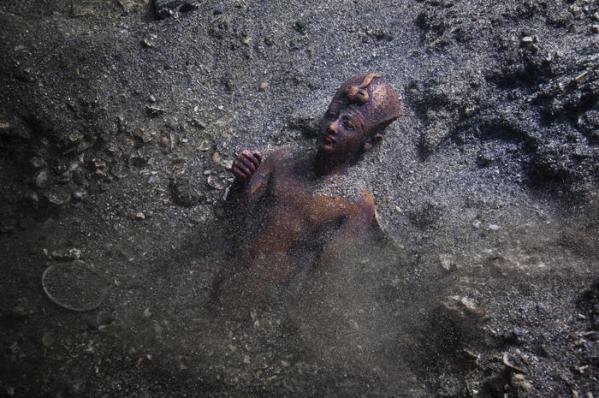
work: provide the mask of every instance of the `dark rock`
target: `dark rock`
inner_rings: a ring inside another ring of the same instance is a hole
[[[505,337],[505,342],[509,344],[516,344],[520,343],[522,338],[524,335],[524,331],[519,327],[514,327]]]
[[[540,314],[544,314],[546,313],[546,309],[543,303],[537,303],[535,306],[536,312]]]
[[[194,187],[192,183],[188,178],[179,177],[171,180],[170,184],[170,188],[173,200],[176,204],[187,207],[192,207],[196,205],[201,201],[202,197],[198,191]]]

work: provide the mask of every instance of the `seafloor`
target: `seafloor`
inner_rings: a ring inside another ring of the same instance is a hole
[[[27,397],[303,396],[590,397],[599,395],[599,6],[592,0],[559,0],[279,1],[201,1],[170,17],[155,21],[149,0],[1,0],[0,9],[0,395]],[[364,158],[362,178],[373,188],[383,238],[360,249],[361,257],[340,255],[339,266],[292,284],[272,313],[252,312],[249,325],[212,317],[206,309],[212,279],[225,262],[228,244],[221,200],[230,179],[225,167],[240,148],[304,147],[314,144],[314,125],[340,82],[362,71],[382,71],[396,87],[405,105],[405,116],[390,127],[381,146]]]

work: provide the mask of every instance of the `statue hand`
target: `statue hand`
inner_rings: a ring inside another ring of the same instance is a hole
[[[248,181],[256,171],[260,165],[262,160],[262,156],[259,151],[255,151],[252,153],[249,149],[244,149],[234,160],[232,164],[231,171],[235,176],[238,181],[244,183]]]

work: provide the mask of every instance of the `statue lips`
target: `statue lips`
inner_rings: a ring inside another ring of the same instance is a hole
[[[320,140],[321,142],[321,148],[325,149],[326,150],[332,150],[337,141],[335,137],[333,135],[329,134],[324,134],[326,135],[322,135]]]

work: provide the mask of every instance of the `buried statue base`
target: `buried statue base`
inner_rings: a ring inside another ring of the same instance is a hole
[[[353,239],[357,239],[373,225],[375,212],[374,196],[365,188],[358,188],[346,180],[354,164],[383,138],[384,129],[401,115],[400,101],[393,87],[378,74],[370,73],[355,76],[343,83],[336,93],[320,123],[318,146],[314,152],[292,154],[282,147],[264,159],[259,151],[243,150],[234,161],[231,171],[236,176],[227,199],[227,206],[235,220],[237,229],[234,233],[237,245],[234,261],[216,276],[213,291],[213,303],[220,309],[235,310],[247,315],[246,308],[264,306],[270,301],[269,292],[287,286],[297,269],[306,268],[306,262],[317,263],[317,267],[326,267],[328,262]],[[340,187],[347,182],[353,189],[331,189],[335,186]]]

